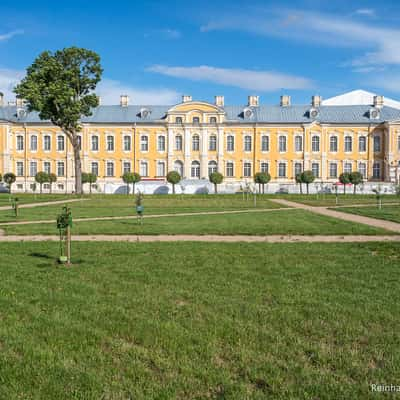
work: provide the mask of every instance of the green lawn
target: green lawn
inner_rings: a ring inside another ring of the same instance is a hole
[[[400,262],[399,244],[381,243],[357,244],[236,244],[198,243],[74,243],[73,248],[73,268],[56,267],[57,243],[27,243],[0,244],[0,398],[9,400],[138,399],[376,399],[378,395],[369,391],[372,383],[398,383],[400,372],[399,322],[400,296],[398,281]]]
[[[396,234],[394,232],[324,216],[303,210],[290,209],[259,212],[234,214],[214,215],[181,216],[161,217],[144,219],[142,225],[138,224],[137,218],[111,221],[103,221],[73,222],[72,234],[188,234],[253,235],[287,234],[308,235],[324,234],[329,235],[338,235],[363,234],[367,235],[382,234]],[[51,224],[5,225],[0,227],[8,234],[57,234],[55,223]]]
[[[313,206],[328,206],[326,207],[336,206],[336,196],[333,194],[328,194],[324,195],[318,194],[303,195],[291,194],[289,195],[276,195],[275,198],[280,198],[305,204]],[[376,195],[364,195],[356,194],[358,195],[348,194],[344,195],[339,193],[338,200],[338,205],[366,204],[370,204],[372,205],[376,204]],[[400,197],[396,195],[382,195],[382,203],[395,203],[400,204]]]
[[[18,198],[19,204],[34,203],[44,202],[51,201],[57,201],[66,199],[70,199],[77,198],[77,196],[69,194],[68,195],[62,194],[41,194],[43,195],[38,194],[34,195],[35,194],[15,193],[11,193],[11,195],[7,193],[0,193],[0,206],[11,206],[12,199]]]
[[[364,207],[354,208],[350,207],[342,208],[338,209],[338,211],[350,213],[369,217],[387,220],[396,222],[400,223],[400,205],[395,206],[391,205],[383,205],[382,209],[377,208],[376,206],[372,207]]]
[[[149,195],[144,197],[145,214],[167,214],[192,212],[237,210],[254,209],[254,204],[252,199],[248,201],[243,201],[242,195],[174,195]],[[92,197],[84,196],[82,202],[77,202],[67,205],[71,208],[74,218],[110,216],[131,216],[136,214],[135,207],[135,197],[124,195],[93,195]],[[60,213],[62,206],[60,205],[29,208],[20,208],[18,220],[43,220],[54,219]],[[270,201],[267,196],[260,195],[257,200],[256,208],[279,208],[286,207]],[[14,213],[11,209],[6,211],[0,211],[0,222],[7,222],[15,220]]]

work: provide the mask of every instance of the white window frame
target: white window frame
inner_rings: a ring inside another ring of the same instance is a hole
[[[17,134],[16,137],[16,151],[20,152],[24,151],[25,146],[25,142],[24,137],[22,134]],[[22,144],[22,146],[19,145]],[[20,141],[18,140],[21,139]]]
[[[91,161],[91,173],[97,176],[98,178],[99,174],[99,162],[97,161]],[[94,164],[97,167],[93,168]]]
[[[280,160],[277,164],[277,173],[278,179],[286,179],[287,177],[287,162],[285,161]],[[284,165],[284,170],[285,174],[283,175],[280,174],[281,170],[280,169],[281,165]]]
[[[266,134],[262,134],[261,139],[261,152],[264,153],[268,153],[270,150],[270,135]],[[266,146],[263,145],[267,144],[266,145]],[[265,146],[266,148],[266,149],[264,148]],[[265,143],[264,141],[265,139]]]
[[[34,153],[38,151],[38,135],[36,134],[30,134],[29,146],[30,151]],[[35,146],[35,148],[33,148],[32,144],[32,140],[34,137],[36,141]]]
[[[157,151],[161,153],[164,153],[166,150],[166,136],[163,134],[158,134],[157,137]]]
[[[24,161],[16,161],[16,175],[17,177],[21,177],[24,176]],[[22,167],[21,171],[19,171],[19,168]]]
[[[208,169],[208,176],[212,174],[210,173],[217,172],[218,172],[218,164],[216,160],[210,160],[208,163],[207,167]]]
[[[49,161],[43,161],[43,171],[49,174],[51,173],[51,162]],[[48,169],[49,170],[46,170],[47,168],[47,164],[49,168]]]
[[[374,135],[373,138],[373,152],[376,153],[380,153],[382,150],[382,143],[381,136],[379,135]],[[380,146],[376,146],[376,143],[380,144],[378,145]],[[378,151],[377,149],[376,151],[376,147],[379,147]]]
[[[47,152],[51,152],[51,135],[49,134],[44,134],[43,136],[43,140],[42,147],[43,151],[49,153]],[[46,144],[50,145],[48,147],[47,149],[46,146],[47,148]],[[49,139],[47,142],[46,139]]]
[[[280,133],[278,135],[278,152],[282,154],[287,152],[287,148],[288,136],[289,135]],[[285,146],[282,146],[282,148],[284,147],[284,150],[281,150],[281,144],[281,139],[285,139],[284,140],[282,143]]]
[[[361,153],[365,153],[367,152],[368,144],[367,140],[368,140],[366,135],[359,135],[358,138],[358,152]],[[365,142],[365,150],[360,150],[360,139],[363,138]]]
[[[231,160],[227,160],[225,165],[225,169],[226,177],[229,178],[234,178],[235,176],[235,163]],[[231,165],[232,165],[232,175],[228,174],[228,164]]]
[[[92,136],[91,134],[90,148],[91,152],[97,153],[99,151],[100,145],[100,139],[99,135],[95,134],[93,134]],[[96,141],[97,139],[97,149],[94,149],[93,144],[95,139]]]
[[[183,149],[183,136],[180,134],[176,134],[175,137],[175,147],[174,145],[175,151],[182,151]],[[178,145],[179,143],[179,147]]]
[[[336,162],[329,162],[329,178],[332,179],[337,179],[338,175],[338,163]],[[334,177],[331,173],[331,167],[334,166],[335,166],[335,175]]]
[[[139,165],[140,175],[143,177],[148,177],[149,175],[149,165],[148,161],[144,160],[140,160]]]
[[[191,147],[192,151],[200,151],[200,136],[197,134],[193,134],[191,139],[192,139]]]
[[[215,134],[211,134],[209,137],[208,150],[211,151],[217,151],[217,136]]]
[[[233,153],[235,150],[235,136],[231,133],[227,135],[226,147],[226,151],[229,153]],[[232,149],[230,149],[230,145],[232,145]],[[231,139],[231,144],[229,140],[229,139]]]
[[[58,160],[56,165],[57,169],[56,171],[57,175],[57,177],[64,177],[65,175],[65,162],[63,161]],[[60,169],[60,168],[62,165],[62,172],[64,173],[60,174],[59,175]]]
[[[166,174],[166,164],[164,160],[158,160],[156,165],[156,169],[157,177],[164,177]],[[161,166],[162,164],[162,168]]]
[[[339,148],[339,136],[336,134],[331,134],[329,137],[329,152],[332,153],[337,153]],[[332,150],[332,139],[335,139],[335,150]]]
[[[56,146],[57,152],[64,152],[66,148],[66,143],[65,136],[61,134],[57,134],[56,137]],[[64,148],[60,149],[59,144],[59,139],[61,138],[63,142],[63,147]]]
[[[252,144],[252,136],[248,134],[245,134],[243,138],[243,150],[245,153],[249,153],[251,152],[253,147]],[[249,150],[248,148],[249,146]]]
[[[115,177],[115,164],[113,160],[107,160],[106,163],[106,177],[109,178]],[[112,165],[112,174],[109,174],[109,166]]]
[[[200,172],[201,174],[200,168],[201,170],[201,165],[199,161],[197,160],[193,160],[191,163],[190,167],[191,169],[191,178],[200,178]]]
[[[353,151],[353,139],[352,135],[346,134],[344,137],[344,153],[352,153]],[[350,139],[350,150],[347,149],[347,139]]]
[[[38,170],[37,165],[37,161],[33,160],[29,162],[29,176],[31,177],[35,177],[36,173],[37,175]],[[33,173],[33,168],[35,171],[35,173]],[[34,169],[33,167],[34,165]]]
[[[252,177],[252,173],[253,169],[252,166],[252,162],[247,160],[246,159],[243,163],[243,177],[248,178]],[[247,172],[248,167],[250,172],[247,174],[248,170]]]
[[[132,162],[129,160],[123,160],[121,164],[122,170],[122,175],[127,172],[131,172],[132,170]],[[128,164],[129,168],[125,168]]]
[[[115,135],[113,134],[106,134],[106,150],[108,153],[115,152]],[[110,138],[112,139],[110,143],[109,141],[109,137]],[[112,146],[109,145],[112,144]]]
[[[132,150],[132,136],[129,134],[123,134],[122,141],[122,147],[124,152],[127,153],[131,152]],[[125,141],[128,140],[128,142],[129,146],[126,146],[127,142]]]
[[[312,134],[311,139],[311,149],[312,153],[319,153],[321,150],[321,138],[319,134]],[[314,145],[316,145],[317,149],[314,149]],[[315,143],[314,141],[315,139]]]
[[[320,178],[321,173],[320,162],[313,160],[315,161],[311,161],[311,170],[313,174],[315,177],[316,178]],[[317,172],[319,173],[315,174],[314,171],[314,166],[317,166]]]
[[[294,151],[297,153],[303,152],[303,135],[297,134],[295,134],[294,139]],[[297,139],[300,139],[300,149],[297,148]]]

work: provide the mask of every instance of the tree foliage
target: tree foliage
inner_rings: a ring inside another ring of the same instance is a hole
[[[50,184],[50,193],[52,193],[52,184],[56,182],[57,180],[57,175],[53,173],[50,173],[48,176],[48,181]]]
[[[55,52],[47,51],[41,53],[27,69],[27,73],[24,79],[13,89],[17,96],[25,100],[28,111],[37,111],[41,120],[48,120],[62,129],[69,139],[74,149],[75,181],[75,193],[82,193],[80,149],[78,134],[81,129],[81,117],[92,115],[92,109],[98,105],[98,98],[94,93],[97,83],[101,80],[102,71],[99,55],[90,50],[76,47],[70,47]]]
[[[306,184],[307,194],[309,194],[309,184],[315,181],[315,177],[312,171],[308,170],[305,171],[303,171],[300,176],[301,182]]]
[[[9,190],[11,194],[12,185],[16,180],[16,175],[14,173],[10,172],[5,174],[4,175],[3,180],[7,185],[9,189]]]
[[[90,173],[83,172],[82,175],[82,184],[89,183],[89,189],[90,195],[92,192],[92,184],[96,182],[97,180],[97,175],[89,172]]]
[[[170,171],[169,173],[168,171],[167,178],[166,176],[168,182],[172,184],[173,190],[173,194],[175,194],[175,185],[179,183],[181,181],[181,177],[179,173],[176,171]]]
[[[350,177],[350,173],[346,172],[340,174],[339,179],[340,183],[342,183],[343,184],[344,194],[346,193],[346,185],[350,183],[351,183]]]
[[[361,184],[363,181],[363,177],[361,173],[357,171],[353,171],[355,172],[350,173],[349,178],[350,182],[353,184],[354,190],[354,194],[356,193],[356,189],[357,185]]]
[[[127,194],[129,194],[129,184],[132,184],[132,192],[134,195],[135,191],[135,184],[141,181],[141,177],[138,173],[134,172],[125,172],[122,177],[123,181],[123,182],[127,184]]]
[[[259,189],[261,185],[262,187],[262,191],[263,193],[265,192],[264,188],[266,183],[267,184],[271,179],[271,177],[269,173],[267,172],[259,172],[255,174],[254,178],[254,182],[258,184],[259,184]]]
[[[212,172],[209,177],[210,182],[214,184],[215,193],[217,193],[217,185],[222,183],[223,181],[223,175],[219,172]]]
[[[40,194],[42,194],[42,185],[45,183],[49,182],[49,174],[43,171],[40,171],[36,173],[35,177],[35,181],[39,184],[40,190]]]

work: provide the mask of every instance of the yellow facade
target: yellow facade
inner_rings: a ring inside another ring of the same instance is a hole
[[[370,121],[361,124],[345,123],[327,123],[316,121],[301,123],[280,123],[244,121],[238,122],[228,118],[223,106],[189,100],[168,109],[164,118],[128,122],[86,122],[82,123],[81,142],[82,171],[97,173],[99,184],[122,184],[121,177],[125,170],[139,172],[144,180],[164,180],[168,170],[177,169],[185,179],[207,178],[211,171],[218,170],[224,175],[225,182],[238,182],[251,181],[256,172],[268,170],[274,183],[294,183],[295,174],[302,170],[313,170],[319,182],[336,182],[342,172],[360,170],[368,181],[397,181],[400,156],[400,125],[397,120],[377,123]],[[46,122],[36,122],[0,121],[1,173],[13,172],[17,175],[16,190],[31,190],[35,173],[39,171],[53,172],[58,176],[55,191],[73,191],[73,153],[71,144],[59,129]]]

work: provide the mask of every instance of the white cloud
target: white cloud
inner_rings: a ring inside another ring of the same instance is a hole
[[[260,91],[274,91],[282,89],[305,89],[313,86],[312,81],[306,78],[270,71],[259,71],[240,69],[234,69],[220,68],[209,66],[184,67],[178,66],[173,67],[161,65],[155,65],[147,68],[148,71],[158,73],[169,76],[188,79],[196,81],[207,81],[224,85],[238,87],[244,89]]]
[[[180,95],[175,90],[162,88],[138,88],[123,84],[122,82],[116,80],[104,79],[97,86],[96,92],[101,98],[102,104],[119,104],[119,99],[122,94],[130,96],[130,104],[141,104],[162,105],[166,105],[178,103]]]
[[[4,95],[5,101],[15,101],[15,94],[13,93],[13,89],[18,82],[22,79],[25,74],[24,71],[9,69],[4,69],[0,68],[0,90]]]
[[[243,15],[222,17],[201,27],[202,32],[217,30],[238,30],[261,35],[282,37],[287,39],[301,41],[313,44],[318,43],[335,47],[352,47],[364,49],[364,55],[352,60],[349,64],[356,66],[386,64],[400,64],[400,29],[389,28],[358,22],[344,16],[298,11],[268,11],[259,10]]]
[[[144,33],[144,38],[149,38],[154,37],[169,40],[173,40],[180,39],[182,35],[180,31],[175,29],[168,28],[164,29],[154,30]]]
[[[362,9],[357,9],[355,12],[355,14],[361,15],[363,16],[374,17],[376,14],[374,9],[366,8],[360,8]]]
[[[8,40],[17,35],[23,34],[25,32],[22,30],[16,30],[4,34],[0,34],[0,41],[4,41]]]

